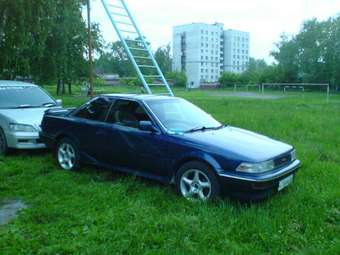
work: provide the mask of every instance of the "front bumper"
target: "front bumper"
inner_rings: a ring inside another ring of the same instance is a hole
[[[289,165],[276,170],[261,174],[244,174],[235,172],[221,171],[219,177],[224,193],[225,193],[242,200],[249,200],[251,201],[262,200],[278,192],[279,188],[279,182],[290,176],[295,175],[302,163],[298,160],[293,161]]]
[[[6,135],[7,143],[9,148],[18,149],[42,149],[46,148],[45,144],[41,140],[38,132],[9,132],[4,135]]]

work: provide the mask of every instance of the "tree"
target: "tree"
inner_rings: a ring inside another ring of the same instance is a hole
[[[186,87],[187,85],[187,77],[185,73],[183,72],[171,72],[166,74],[166,79],[171,80],[173,81],[173,85],[177,87]]]
[[[60,0],[50,1],[38,0],[32,1],[18,0],[14,1],[10,0],[2,0],[0,3],[0,53],[2,60],[0,63],[0,77],[6,79],[15,79],[19,76],[28,77],[32,78],[35,82],[53,82],[58,81],[62,89],[64,83],[69,83],[73,80],[78,79],[85,73],[84,70],[86,63],[85,53],[87,49],[87,32],[85,23],[82,16],[83,0]],[[99,50],[101,45],[98,26],[94,25],[93,29],[95,49]]]
[[[96,70],[102,73],[116,73],[123,77],[129,77],[136,76],[136,72],[130,59],[127,54],[122,42],[121,41],[117,41],[107,45],[98,60],[95,61],[95,66]],[[129,41],[128,43],[130,48],[136,48],[134,49],[130,49],[131,53],[135,56],[138,56],[142,58],[136,58],[136,62],[140,65],[151,65],[151,59],[147,59],[149,53],[142,51],[134,50],[138,48],[145,48],[140,42]],[[151,73],[149,72],[153,70],[143,70],[143,73],[146,74]],[[138,37],[133,40],[140,41]]]
[[[334,86],[340,83],[340,69],[338,68],[340,61],[340,45],[339,41],[340,35],[340,16],[325,21],[319,22],[318,20],[314,19],[304,22],[302,29],[297,35],[291,37],[284,35],[281,37],[281,41],[277,45],[277,50],[271,53],[278,63],[278,67],[281,73],[283,81],[288,82],[308,82],[312,83],[316,82],[321,83],[329,83]]]
[[[264,59],[259,60],[252,58],[250,58],[249,64],[247,69],[245,72],[241,74],[241,80],[245,83],[253,84],[270,83],[279,82],[281,81],[281,77],[280,72],[278,66],[274,64],[270,65],[267,64]]]
[[[172,64],[171,51],[171,47],[169,43],[168,45],[164,47],[160,47],[156,50],[155,54],[155,58],[161,69],[164,74],[171,72],[172,68]]]
[[[224,72],[221,77],[220,76],[219,83],[223,86],[233,86],[235,84],[242,83],[242,78],[241,74],[234,73],[230,72]]]

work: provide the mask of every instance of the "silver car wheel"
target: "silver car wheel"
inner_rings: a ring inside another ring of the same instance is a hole
[[[188,169],[182,176],[180,180],[180,189],[183,196],[184,197],[191,200],[194,199],[205,201],[209,199],[212,191],[211,182],[207,175],[203,172],[199,170],[195,169]]]
[[[71,170],[74,168],[76,161],[76,155],[75,150],[72,145],[67,143],[64,143],[60,145],[58,149],[58,161],[61,167],[65,170]]]

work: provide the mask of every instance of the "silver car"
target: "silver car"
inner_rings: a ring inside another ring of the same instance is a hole
[[[0,81],[0,155],[7,152],[8,148],[21,149],[41,149],[45,147],[39,137],[40,126],[44,113],[47,109],[61,107],[61,100],[55,100],[38,86],[28,83],[13,81]]]

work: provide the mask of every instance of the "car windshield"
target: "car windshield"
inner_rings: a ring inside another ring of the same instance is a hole
[[[168,99],[166,100],[150,100],[146,102],[152,111],[158,118],[165,128],[166,127],[169,131],[176,132],[190,132],[209,129],[216,129],[221,127],[221,123],[217,121],[210,115],[191,103],[185,100],[181,99]]]
[[[0,86],[0,108],[4,109],[9,108],[23,108],[51,106],[55,105],[55,101],[46,93],[38,87],[28,86]]]

